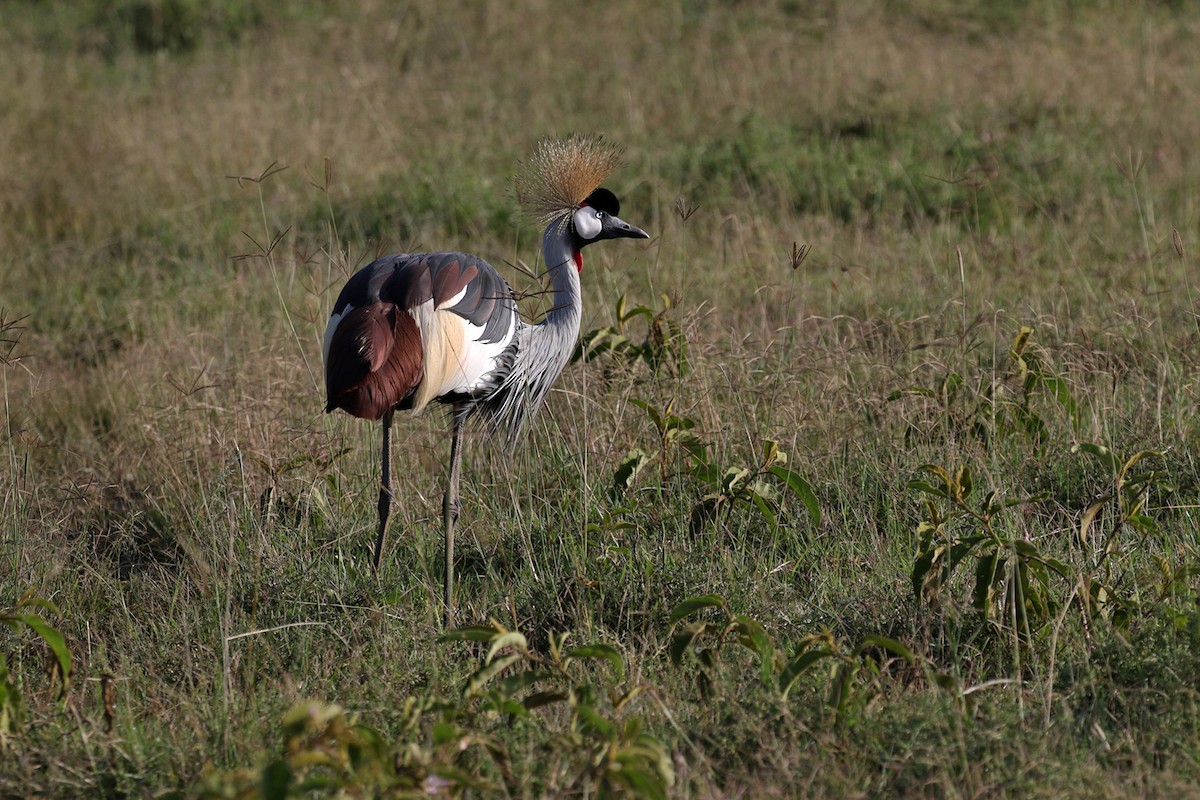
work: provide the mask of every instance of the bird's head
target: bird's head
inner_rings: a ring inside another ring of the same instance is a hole
[[[613,192],[601,186],[589,194],[572,214],[571,229],[578,248],[606,239],[625,238],[649,239],[649,234],[619,218],[620,201]]]
[[[575,134],[563,139],[546,139],[539,143],[530,159],[522,164],[522,170],[515,181],[518,201],[546,225],[567,225],[576,253],[583,247],[596,241],[618,238],[650,238],[646,232],[620,219],[618,199],[611,190],[599,186],[621,162],[621,149],[600,137]]]

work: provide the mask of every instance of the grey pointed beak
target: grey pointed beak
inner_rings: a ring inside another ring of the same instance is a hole
[[[612,238],[625,238],[648,239],[651,237],[646,232],[624,221],[617,217],[611,217],[609,223]]]

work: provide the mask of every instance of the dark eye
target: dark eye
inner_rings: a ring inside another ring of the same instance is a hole
[[[603,219],[607,216],[606,212],[598,210],[597,209],[596,215],[597,219]]]

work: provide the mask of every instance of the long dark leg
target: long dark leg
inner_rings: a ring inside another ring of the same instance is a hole
[[[390,511],[392,496],[390,476],[390,432],[393,416],[393,411],[389,409],[382,419],[383,425],[381,477],[381,485],[378,503],[378,511],[379,521],[374,553],[372,562],[373,570],[377,575],[380,564],[387,523]]]
[[[465,417],[457,406],[453,413],[453,430],[451,448],[451,457],[448,484],[443,504],[443,514],[445,538],[445,560],[444,583],[445,624],[448,629],[453,626],[455,613],[454,588],[454,528],[458,513],[458,494],[461,460],[461,446]]]

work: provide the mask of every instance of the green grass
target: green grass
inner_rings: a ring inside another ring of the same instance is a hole
[[[0,14],[0,242],[0,612],[31,591],[54,602],[75,672],[61,700],[37,632],[0,627],[0,651],[25,709],[0,758],[0,796],[193,796],[255,784],[299,752],[365,752],[349,782],[424,780],[439,770],[528,797],[652,792],[670,766],[673,796],[1194,796],[1200,779],[1200,583],[1197,572],[1200,183],[1194,3],[615,3],[593,6],[152,2],[7,3]],[[399,424],[395,468],[402,490],[380,576],[370,574],[379,429],[321,409],[320,335],[343,278],[381,252],[466,249],[502,268],[520,291],[534,287],[508,263],[536,264],[539,231],[516,208],[509,176],[541,135],[598,130],[626,146],[626,163],[611,181],[626,217],[656,238],[588,251],[584,332],[617,327],[618,297],[653,310],[630,318],[623,333],[640,346],[659,310],[668,354],[686,346],[686,371],[670,357],[655,371],[632,350],[574,364],[514,459],[474,440],[466,455],[459,537],[460,619],[522,632],[506,671],[473,695],[462,689],[488,656],[481,644],[442,641],[440,512],[448,423],[435,412]],[[760,472],[765,439],[775,441],[818,500],[820,517],[776,474],[722,486],[737,469]],[[574,700],[516,714],[523,668]],[[680,602],[712,593],[726,604],[671,622]],[[645,405],[687,420],[666,446]],[[340,715],[284,717],[306,698],[344,707]],[[635,450],[646,464],[621,490],[613,479]],[[553,645],[566,632],[568,646],[612,645],[555,661]],[[1019,503],[982,514],[987,493]],[[409,696],[446,705],[406,714]],[[632,772],[605,771],[620,752]],[[794,266],[793,243],[812,249]]]

